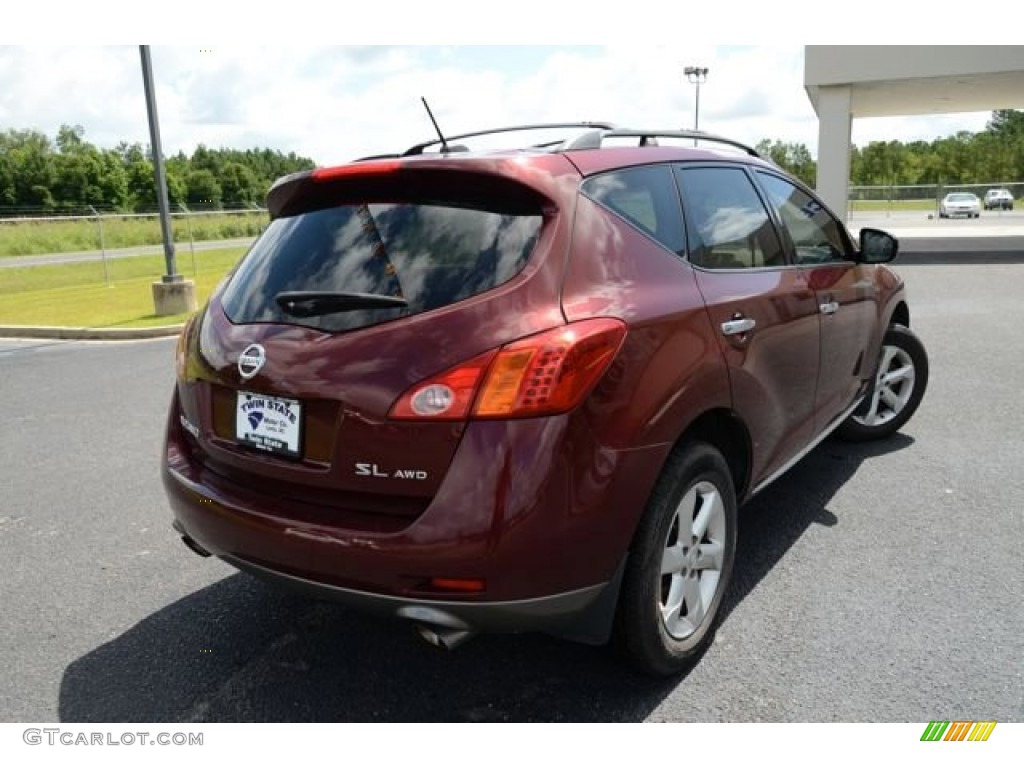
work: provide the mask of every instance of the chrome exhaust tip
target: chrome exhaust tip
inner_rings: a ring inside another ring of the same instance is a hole
[[[469,630],[452,629],[443,627],[418,624],[416,627],[420,637],[430,645],[449,651],[453,651],[473,637],[475,633]]]

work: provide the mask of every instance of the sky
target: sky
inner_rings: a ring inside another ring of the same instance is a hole
[[[296,44],[297,35],[281,35],[290,45],[268,45],[238,37],[219,44],[211,31],[212,41],[174,45],[152,45],[152,57],[164,154],[191,153],[197,145],[234,148],[267,147],[310,157],[319,165],[338,164],[364,155],[397,152],[435,135],[419,98],[426,97],[443,131],[448,135],[501,125],[570,120],[602,120],[637,128],[693,128],[696,91],[682,73],[687,64],[710,69],[700,92],[699,128],[754,145],[763,138],[803,143],[816,155],[817,119],[803,86],[803,45],[711,45],[692,35],[664,41],[607,45],[465,45],[344,45]],[[83,126],[86,140],[105,148],[123,141],[149,143],[138,46],[69,46],[30,41],[25,45],[0,45],[0,129],[38,129],[53,137],[61,123]],[[853,142],[861,146],[875,140],[929,140],[961,130],[982,131],[991,112],[854,120]]]

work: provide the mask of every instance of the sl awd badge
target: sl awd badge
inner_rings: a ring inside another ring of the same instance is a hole
[[[427,480],[428,475],[427,471],[407,469],[399,469],[390,473],[381,469],[376,463],[355,463],[355,476],[383,478]]]

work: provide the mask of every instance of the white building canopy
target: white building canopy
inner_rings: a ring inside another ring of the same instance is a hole
[[[819,118],[817,189],[825,202],[839,214],[846,212],[850,162],[851,122],[853,118],[901,115],[936,114],[1024,107],[1024,46],[805,46],[805,88]]]

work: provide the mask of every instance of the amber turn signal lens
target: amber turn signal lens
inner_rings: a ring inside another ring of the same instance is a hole
[[[627,331],[623,322],[609,318],[600,318],[579,322],[529,337],[503,347],[491,365],[472,413],[476,418],[508,418],[547,415],[568,411],[580,403],[603,374],[619,349]]]

